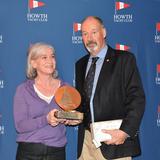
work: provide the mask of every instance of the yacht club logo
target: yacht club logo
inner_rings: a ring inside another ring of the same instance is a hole
[[[34,0],[28,0],[28,7],[27,20],[33,22],[47,22],[48,20],[48,15],[45,13],[40,13],[41,8],[45,6],[45,3],[40,1]]]
[[[117,43],[115,48],[118,50],[129,51],[130,49],[130,47],[126,45]]]
[[[0,89],[4,88],[4,81],[2,80],[0,80]]]
[[[155,39],[155,43],[160,43],[160,22],[157,22],[156,24],[156,28]]]
[[[115,11],[114,18],[114,22],[122,22],[120,23],[128,22],[132,22],[133,21],[132,18],[133,17],[132,14],[126,14],[126,11],[122,12],[122,10],[126,10],[132,6],[128,3],[123,2],[119,1],[118,1],[116,2],[115,3]],[[125,14],[120,14],[120,13],[124,13]]]
[[[3,43],[3,39],[1,34],[0,37],[0,43]]]
[[[156,69],[156,79],[155,77],[156,84],[159,84],[160,86],[160,64],[157,64]]]
[[[157,112],[157,126],[160,127],[160,105],[158,105]]]
[[[72,42],[74,44],[81,44],[82,42],[82,38],[80,30],[81,32],[81,23],[74,22],[73,25],[73,29]]]
[[[0,135],[4,134],[4,125],[2,125],[2,114],[0,112]]]
[[[1,68],[0,67],[0,89],[3,89],[4,87],[4,81],[5,80],[1,79],[3,77],[3,73]]]

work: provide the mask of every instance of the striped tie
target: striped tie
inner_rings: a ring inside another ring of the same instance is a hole
[[[92,92],[93,85],[95,73],[96,67],[96,63],[99,57],[93,57],[92,60],[92,62],[86,77],[85,79],[84,86],[84,101],[85,101],[83,105],[84,105],[84,114],[85,116],[84,123],[87,129],[88,127],[89,129],[89,125],[91,121],[90,106],[89,108],[90,104],[90,100]]]

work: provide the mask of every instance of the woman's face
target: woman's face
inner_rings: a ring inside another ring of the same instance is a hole
[[[40,56],[34,60],[31,60],[31,63],[32,67],[36,69],[37,73],[37,75],[43,74],[44,75],[52,75],[55,70],[56,64],[55,57],[51,48],[43,47],[40,51]]]

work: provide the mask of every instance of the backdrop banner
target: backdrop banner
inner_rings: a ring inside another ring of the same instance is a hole
[[[57,67],[61,78],[72,85],[74,85],[74,68],[75,62],[87,53],[82,43],[81,31],[81,21],[87,16],[92,15],[101,17],[107,29],[107,35],[106,42],[113,48],[130,51],[135,55],[145,91],[146,97],[146,108],[140,129],[140,139],[142,150],[141,156],[133,158],[136,160],[160,160],[160,0],[119,0],[61,0],[25,0],[21,1],[13,0],[1,0],[0,5],[0,91],[0,160],[15,160],[16,148],[17,148],[16,139],[16,132],[13,119],[13,98],[16,87],[26,79],[26,63],[28,47],[33,43],[38,42],[45,42],[54,46],[56,50]],[[77,152],[77,135],[78,127],[67,127],[67,136],[68,140],[67,147],[67,160],[76,160]]]

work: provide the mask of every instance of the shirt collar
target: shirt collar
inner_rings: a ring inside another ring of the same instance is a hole
[[[104,59],[106,55],[108,48],[107,44],[106,46],[105,44],[104,49],[103,47],[97,55],[97,57],[101,58],[99,59]],[[91,60],[93,56],[90,56],[89,60],[90,59]]]

